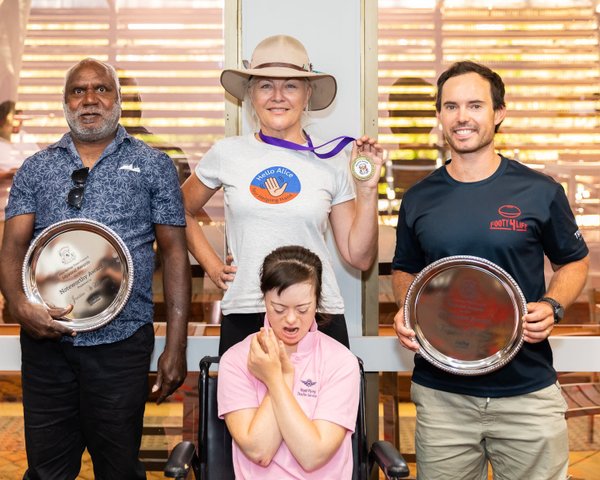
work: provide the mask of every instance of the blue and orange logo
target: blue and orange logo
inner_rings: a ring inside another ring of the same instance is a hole
[[[279,166],[273,166],[262,171],[256,175],[250,185],[250,193],[257,199],[262,202],[270,204],[279,204],[288,202],[294,199],[301,191],[301,184],[296,174],[289,169]]]

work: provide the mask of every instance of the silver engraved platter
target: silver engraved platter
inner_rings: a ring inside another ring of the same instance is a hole
[[[86,219],[73,219],[59,222],[47,227],[31,244],[25,257],[22,272],[23,287],[26,295],[30,301],[49,307],[64,307],[73,304],[73,310],[58,321],[78,332],[95,330],[107,324],[122,310],[130,295],[133,284],[133,262],[129,251],[123,241],[113,230],[98,222]]]
[[[516,355],[523,343],[522,317],[527,311],[525,298],[519,287],[509,274],[491,261],[473,256],[450,256],[434,262],[420,272],[409,287],[404,306],[404,321],[406,326],[413,329],[420,348],[419,353],[432,364],[443,370],[460,375],[479,375],[491,372],[504,366]]]

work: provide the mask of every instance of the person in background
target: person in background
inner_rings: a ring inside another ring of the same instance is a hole
[[[11,137],[14,132],[15,116],[15,102],[9,101],[5,101],[0,104],[0,245],[4,234],[5,210],[14,174],[21,165],[25,158],[11,141]],[[5,304],[4,297],[0,294],[0,312],[2,312],[0,319],[0,323],[6,323],[10,321],[9,315],[5,310]]]
[[[23,162],[25,158],[14,146],[11,141],[14,127],[15,102],[11,101],[5,101],[0,104],[0,213],[0,219],[1,223],[0,232],[0,241],[2,236],[4,217],[4,211],[8,199],[8,195],[12,181],[14,175]]]
[[[175,165],[178,173],[180,184],[190,175],[190,169],[186,154],[180,147],[170,144],[160,135],[155,134],[149,130],[143,123],[142,119],[143,109],[143,104],[140,92],[140,88],[136,79],[120,72],[119,81],[122,91],[122,102],[123,106],[121,116],[121,121],[127,133],[145,142],[150,146],[159,150],[167,154],[171,158]]]
[[[1,254],[0,287],[8,303],[10,314],[21,325],[22,379],[26,449],[28,466],[24,479],[74,479],[78,477],[82,454],[87,447],[92,459],[95,479],[146,479],[144,465],[138,460],[145,403],[148,396],[148,374],[154,343],[152,291],[153,243],[155,238],[162,255],[164,276],[163,280],[167,321],[166,347],[158,359],[157,381],[152,388],[160,403],[183,382],[186,374],[186,348],[190,293],[190,269],[185,242],[185,218],[177,174],[169,157],[128,135],[120,124],[121,100],[117,72],[108,64],[89,58],[76,63],[65,75],[63,111],[70,130],[61,140],[27,159],[15,176],[6,211],[6,229]],[[70,312],[72,305],[49,307],[28,301],[20,281],[24,258],[31,243],[45,228],[61,221],[75,218],[89,219],[106,225],[119,235],[131,253],[134,269],[132,292],[120,313],[103,327],[92,331],[78,332],[56,320]]]
[[[355,427],[358,408],[360,377],[357,359],[347,348],[318,330],[315,316],[322,294],[322,263],[317,255],[301,246],[282,246],[265,257],[260,274],[260,289],[264,296],[266,315],[259,333],[252,334],[228,350],[220,360],[217,392],[219,417],[224,418],[232,437],[232,455],[236,479],[351,479],[353,471],[351,435]]]
[[[487,479],[488,459],[492,466],[494,478],[560,480],[567,478],[568,440],[565,416],[566,407],[552,362],[552,353],[548,337],[568,306],[575,301],[584,286],[588,270],[588,249],[575,221],[562,186],[551,178],[495,152],[494,136],[506,114],[504,83],[499,75],[483,65],[464,60],[453,65],[440,76],[437,82],[436,112],[450,150],[450,160],[405,193],[398,218],[396,250],[392,266],[393,290],[400,310],[395,318],[395,328],[401,345],[417,353],[410,394],[417,408],[416,443],[418,479],[476,480]],[[508,272],[520,287],[527,301],[527,313],[523,316],[524,344],[513,359],[500,369],[478,376],[455,375],[436,367],[420,355],[414,331],[404,325],[403,305],[410,283],[423,268],[436,260],[455,255],[471,255],[489,260]],[[554,273],[546,289],[544,274],[544,255],[552,262]]]
[[[374,140],[364,136],[354,142],[351,156],[353,160],[361,153],[373,162],[370,179],[352,182],[348,156],[343,151],[328,158],[321,158],[307,148],[320,145],[321,141],[308,135],[302,125],[304,112],[326,109],[333,101],[338,87],[332,75],[313,70],[304,46],[296,39],[283,34],[264,39],[256,48],[248,68],[224,70],[220,81],[227,92],[250,105],[257,124],[257,130],[249,135],[227,138],[218,142],[204,156],[182,187],[187,221],[186,233],[189,250],[213,282],[225,291],[221,306],[223,314],[219,349],[220,353],[263,326],[265,308],[257,280],[261,259],[278,246],[289,244],[300,244],[317,254],[323,262],[323,298],[317,317],[321,330],[345,345],[349,344],[343,301],[326,244],[325,236],[330,224],[337,248],[343,259],[356,269],[367,270],[377,257],[378,222],[377,215],[377,188],[382,162],[382,149]],[[225,204],[226,238],[232,263],[222,260],[209,243],[195,217],[219,188],[223,188]],[[322,314],[327,314],[328,323],[323,322]]]
[[[12,144],[13,148],[19,152],[21,157],[24,159],[38,152],[40,149],[39,145],[34,140],[34,135],[24,129],[24,124],[26,120],[34,118],[33,116],[25,113],[20,109],[16,109],[14,115],[14,119],[12,135],[13,142]]]

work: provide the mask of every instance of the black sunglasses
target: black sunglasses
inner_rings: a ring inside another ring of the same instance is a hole
[[[89,174],[89,170],[88,166],[72,171],[71,178],[75,185],[69,192],[67,197],[67,201],[68,205],[75,208],[80,209],[82,205],[84,193],[84,187]]]

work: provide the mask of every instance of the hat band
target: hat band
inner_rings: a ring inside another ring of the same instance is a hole
[[[270,62],[272,63],[264,63],[255,67],[252,68],[257,69],[259,69],[273,67],[282,67],[294,69],[294,70],[305,71],[309,72],[312,71],[312,65],[309,64],[309,66],[310,70],[307,70],[304,66],[300,67],[300,66],[288,63],[274,62]]]

